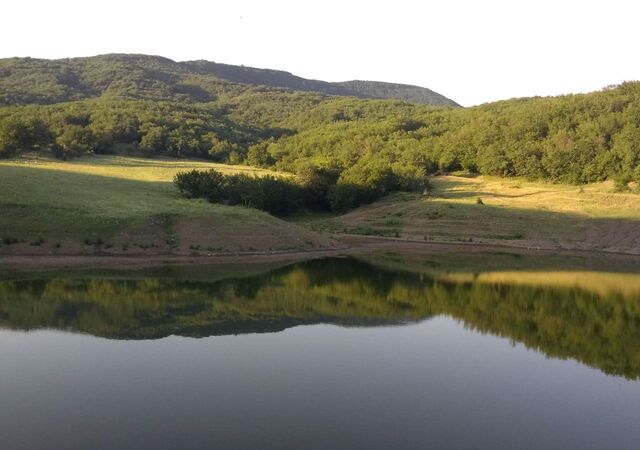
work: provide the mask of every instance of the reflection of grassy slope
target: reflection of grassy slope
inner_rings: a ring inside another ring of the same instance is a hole
[[[533,248],[567,248],[590,249],[640,253],[640,195],[631,193],[614,193],[612,183],[599,183],[581,187],[530,182],[519,179],[484,177],[471,178],[447,176],[430,178],[435,190],[429,198],[410,194],[397,194],[334,219],[319,221],[315,226],[340,232],[388,235],[425,242],[438,241],[451,242],[494,243]]]
[[[70,249],[69,245],[81,245],[85,239],[99,237],[106,241],[133,227],[142,227],[125,243],[130,246],[139,244],[163,246],[180,230],[171,228],[183,221],[184,233],[199,234],[204,227],[219,231],[220,235],[212,237],[222,240],[224,232],[246,233],[248,247],[252,245],[257,248],[258,244],[251,242],[250,236],[291,234],[292,239],[298,238],[302,241],[313,239],[301,236],[308,233],[259,211],[243,208],[209,204],[202,200],[189,200],[181,198],[171,182],[175,173],[181,170],[214,168],[225,171],[242,171],[259,174],[263,171],[239,166],[233,167],[210,163],[179,160],[153,160],[107,156],[91,156],[68,162],[28,160],[24,162],[12,160],[0,163],[0,237],[7,236],[30,241],[43,237],[51,248],[52,241],[68,241],[62,250]],[[195,235],[194,247],[198,245],[197,238],[202,238],[202,250],[206,250],[205,237]],[[218,245],[224,249],[224,241]]]
[[[484,272],[475,274],[469,273],[449,273],[441,275],[441,279],[456,282],[472,282],[488,284],[523,285],[527,286],[564,287],[573,287],[605,296],[613,292],[626,298],[640,297],[640,276],[635,274],[619,273],[560,271],[547,272],[541,271],[501,271],[497,272]]]
[[[279,330],[292,325],[319,322],[350,324],[400,323],[421,320],[440,313],[463,320],[471,328],[513,339],[554,357],[573,358],[609,373],[635,378],[640,376],[640,295],[636,293],[623,296],[614,291],[608,293],[561,286],[548,287],[485,283],[456,283],[434,280],[418,275],[388,271],[351,260],[333,259],[299,264],[249,278],[224,280],[211,283],[165,279],[124,280],[94,279],[53,279],[49,281],[0,281],[0,325],[16,329],[51,327],[89,333],[105,337],[143,339],[175,334],[193,336]]]

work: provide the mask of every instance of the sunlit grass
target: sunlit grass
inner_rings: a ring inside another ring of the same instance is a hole
[[[475,178],[445,176],[430,178],[435,189],[433,201],[442,203],[474,204],[479,197],[487,205],[534,211],[547,211],[572,214],[594,218],[640,218],[640,195],[635,193],[615,192],[613,182],[594,183],[580,186],[529,181],[517,178],[504,178],[483,176]]]
[[[239,166],[228,166],[203,162],[163,159],[159,160],[110,156],[88,156],[67,162],[44,159],[26,158],[0,161],[0,237],[8,236],[29,239],[42,235],[49,237],[63,236],[107,235],[155,216],[215,218],[217,222],[241,221],[266,215],[254,210],[209,204],[202,200],[188,200],[181,197],[171,182],[175,173],[182,170],[215,168],[229,173],[243,171],[259,175],[266,171]]]
[[[228,174],[243,173],[251,175],[276,174],[276,172],[247,166],[221,164],[204,161],[200,161],[164,158],[149,159],[145,158],[103,155],[89,155],[67,161],[54,160],[50,158],[42,158],[30,157],[13,159],[5,161],[0,160],[0,168],[7,167],[27,167],[37,169],[43,169],[66,172],[126,179],[140,181],[163,182],[171,182],[177,172],[189,170],[205,170],[214,169]]]
[[[314,226],[333,232],[389,236],[426,242],[496,243],[533,249],[593,249],[636,253],[640,252],[640,195],[632,192],[615,192],[613,183],[607,182],[580,186],[527,181],[519,178],[441,176],[429,178],[433,188],[428,195],[402,193],[394,194],[342,216],[315,221]]]

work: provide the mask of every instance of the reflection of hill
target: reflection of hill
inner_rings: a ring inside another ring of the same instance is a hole
[[[242,279],[231,279],[207,283],[169,279],[120,280],[106,279],[56,279],[37,281],[0,281],[0,326],[13,329],[57,328],[117,339],[155,339],[173,334],[196,337],[231,334],[279,331],[295,325],[318,323],[334,323],[344,325],[373,325],[396,324],[421,320],[434,315],[445,314],[461,320],[468,326],[479,331],[510,338],[554,357],[573,358],[609,373],[640,378],[640,296],[590,291],[572,287],[442,282],[411,274],[386,271],[351,259],[329,259],[298,264],[271,272]]]

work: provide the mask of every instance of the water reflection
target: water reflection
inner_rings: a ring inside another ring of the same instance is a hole
[[[603,282],[595,290],[572,282],[569,287],[556,282],[543,286],[539,275],[534,282],[509,282],[508,278],[477,277],[476,282],[463,278],[434,279],[423,275],[385,270],[353,259],[333,258],[301,263],[258,275],[208,282],[166,278],[130,279],[84,278],[58,278],[35,280],[13,280],[0,282],[0,327],[13,330],[58,329],[114,339],[155,339],[171,335],[194,337],[280,331],[297,325],[327,323],[349,326],[397,325],[443,315],[454,317],[473,330],[508,338],[556,358],[572,358],[607,373],[636,379],[640,376],[640,294],[633,290],[602,289]]]

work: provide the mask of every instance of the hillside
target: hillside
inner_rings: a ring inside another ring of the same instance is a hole
[[[532,250],[572,250],[640,254],[640,194],[615,192],[613,183],[607,182],[575,186],[533,182],[518,178],[439,176],[430,178],[431,190],[429,195],[399,193],[336,217],[311,221],[310,225],[315,229],[336,234],[354,234],[385,237],[399,240],[426,243],[500,246]]]
[[[19,59],[4,60],[0,80],[3,103],[30,103],[0,108],[0,232],[8,241],[2,253],[107,253],[139,251],[143,254],[242,253],[335,248],[336,243],[326,236],[254,210],[231,206],[227,196],[215,204],[181,198],[170,182],[177,170],[213,168],[288,173],[310,203],[298,203],[298,212],[314,202],[316,210],[335,218],[312,224],[318,229],[340,234],[374,234],[416,242],[473,243],[537,249],[580,249],[639,254],[640,112],[640,82],[628,82],[588,94],[506,100],[470,108],[437,108],[393,100],[362,99],[231,82],[210,74],[218,66],[201,62],[185,64],[150,56],[107,55],[99,57],[52,61]],[[462,170],[473,178],[451,179],[439,176]],[[45,162],[22,157],[34,154],[46,155]],[[282,73],[270,71],[274,84]],[[255,75],[252,69],[241,70],[248,77]],[[558,209],[559,205],[571,205],[573,209]]]
[[[203,75],[185,76],[179,64],[145,56],[137,70],[130,69],[127,57],[108,56],[91,59],[97,67],[77,79],[70,70],[64,90],[52,80],[67,62],[44,62],[41,70],[30,74],[38,79],[22,85],[21,76],[2,77],[2,83],[17,86],[2,91],[17,102],[57,102],[47,105],[0,107],[0,158],[36,149],[50,149],[62,159],[88,153],[134,153],[138,155],[205,158],[219,163],[244,164],[295,173],[316,167],[330,170],[338,176],[338,183],[368,189],[372,186],[381,193],[401,189],[419,189],[425,175],[462,170],[485,175],[513,176],[567,183],[587,183],[614,179],[619,189],[627,189],[630,182],[640,180],[640,82],[629,82],[588,94],[508,100],[470,108],[436,108],[397,101],[325,96],[321,94],[239,84],[210,78],[202,85]],[[105,71],[100,58],[117,61],[122,69]],[[51,70],[50,63],[60,67]]]
[[[106,156],[86,156],[69,163],[32,157],[0,161],[0,256],[16,254],[47,255],[191,255],[273,253],[335,248],[336,244],[329,238],[253,209],[210,204],[199,200],[188,200],[180,197],[172,184],[173,176],[179,171],[195,169],[205,170],[214,168],[224,172],[245,172],[259,176],[269,172],[241,166],[226,166],[204,162],[165,159],[155,160]]]
[[[355,252],[396,250],[402,246],[408,251],[442,252],[429,247],[434,244],[460,250],[459,246],[486,248],[510,247],[522,251],[582,250],[640,255],[640,195],[615,192],[612,183],[595,183],[580,187],[492,177],[430,177],[431,190],[428,196],[411,193],[398,193],[340,215],[303,215],[292,221],[285,221],[251,208],[208,203],[203,200],[181,198],[171,182],[175,174],[182,171],[215,169],[224,173],[244,173],[262,176],[274,172],[237,165],[233,166],[181,159],[88,155],[67,162],[33,156],[9,159],[0,162],[0,257],[15,255],[175,257],[307,253],[351,248]],[[467,253],[467,264],[473,258]]]
[[[381,99],[395,99],[420,104],[438,106],[459,107],[456,103],[437,93],[422,87],[367,81],[335,83],[304,79],[283,71],[236,66],[205,61],[177,62],[160,56],[112,54],[93,57],[56,60],[47,60],[27,58],[12,58],[0,60],[0,105],[45,104],[101,97],[117,97],[141,99],[207,102],[247,91],[256,86],[269,86],[281,89],[316,92],[331,95]]]
[[[340,96],[352,96],[367,99],[392,99],[405,101],[411,103],[447,107],[460,107],[457,103],[429,89],[417,86],[384,82],[356,80],[341,82],[328,82],[303,78],[284,71],[221,64],[207,61],[193,61],[191,62],[179,63],[201,74],[213,75],[217,78],[233,82],[257,85],[263,85],[301,91],[308,91]]]

